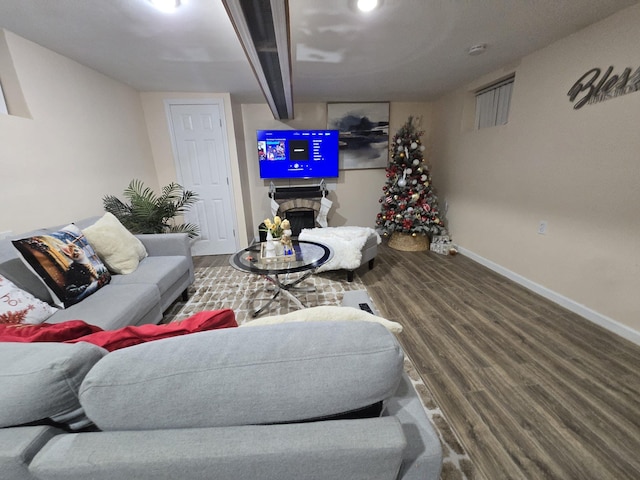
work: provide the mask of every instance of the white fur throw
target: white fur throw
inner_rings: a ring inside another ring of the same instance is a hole
[[[381,239],[378,233],[373,229],[368,227],[364,227],[342,226],[344,227],[330,227],[324,228],[302,229],[299,235],[298,239],[308,241],[316,242],[324,244],[332,248],[334,255],[332,259],[317,269],[318,272],[343,269],[354,270],[360,266],[362,257],[362,249],[370,236],[375,235],[377,238],[377,244],[381,244]]]
[[[256,319],[240,325],[242,327],[264,325],[270,325],[283,323],[298,322],[339,321],[366,321],[379,323],[393,333],[401,333],[403,328],[400,324],[352,307],[334,306],[318,306],[303,309],[286,314],[267,317]]]

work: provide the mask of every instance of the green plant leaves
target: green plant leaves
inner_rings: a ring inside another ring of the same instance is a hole
[[[123,193],[124,197],[130,201],[128,205],[114,196],[108,195],[103,198],[104,209],[116,216],[125,227],[133,233],[186,233],[192,238],[199,236],[199,226],[191,223],[179,224],[175,223],[175,217],[182,215],[190,209],[198,200],[197,194],[184,188],[177,183],[173,182],[162,188],[161,195],[156,195],[150,187],[145,186],[141,180],[133,179]]]

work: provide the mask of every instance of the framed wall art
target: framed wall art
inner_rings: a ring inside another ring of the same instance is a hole
[[[339,129],[340,153],[340,170],[359,169],[386,168],[388,163],[389,137],[389,103],[327,103],[327,129]]]

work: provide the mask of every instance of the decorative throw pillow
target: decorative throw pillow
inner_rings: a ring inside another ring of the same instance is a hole
[[[9,324],[13,325],[22,324],[39,324],[43,322],[57,311],[57,309],[38,299],[29,293],[20,289],[8,279],[0,275],[0,324]]]
[[[56,232],[12,241],[13,245],[17,248],[26,264],[41,278],[51,293],[55,303],[59,306],[65,308],[77,303],[93,293],[110,281],[111,277],[109,272],[87,241],[79,228],[72,224]]]
[[[127,230],[112,213],[107,213],[94,224],[86,228],[82,231],[95,251],[110,271],[117,274],[129,274],[136,270],[140,261],[148,255],[142,242]]]
[[[287,314],[264,317],[242,324],[241,327],[268,325],[273,325],[282,323],[305,322],[350,321],[362,321],[378,323],[382,325],[393,333],[401,333],[403,329],[402,325],[398,323],[369,313],[356,308],[343,306],[316,306],[292,312]]]

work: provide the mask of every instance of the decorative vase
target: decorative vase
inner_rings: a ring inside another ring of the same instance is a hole
[[[422,251],[429,250],[430,246],[430,241],[428,235],[419,234],[414,236],[408,233],[393,232],[390,237],[388,245],[391,248],[402,251]]]
[[[266,253],[268,257],[272,257],[276,255],[275,249],[276,251],[275,244],[276,243],[274,240],[271,231],[267,231],[266,240],[266,248],[265,246]]]

